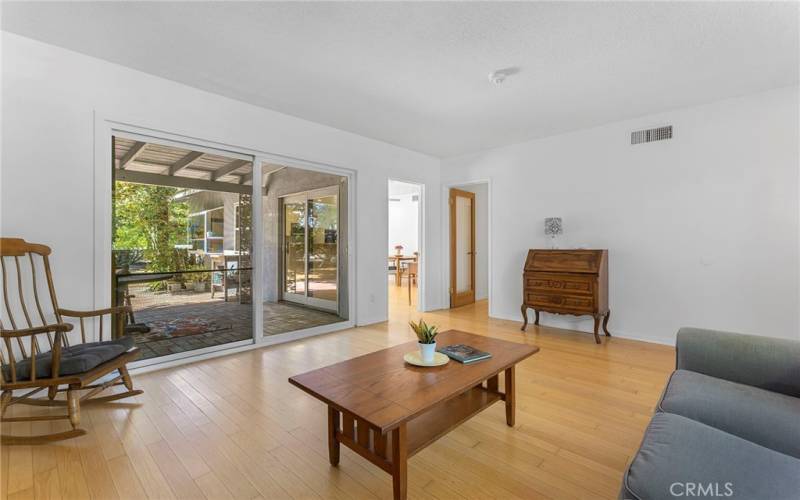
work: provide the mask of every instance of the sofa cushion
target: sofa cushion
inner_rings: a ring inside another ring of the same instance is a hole
[[[782,394],[724,380],[685,370],[676,370],[672,375],[658,406],[659,411],[677,414],[711,426],[769,448],[800,459],[800,399]]]
[[[800,398],[800,341],[693,328],[681,328],[677,335],[676,352],[676,369],[683,369]]]
[[[117,357],[135,345],[132,336],[125,336],[115,340],[79,344],[62,349],[59,367],[59,376],[65,376],[83,373]],[[36,378],[50,378],[52,369],[52,352],[47,352],[36,356]],[[29,380],[31,373],[31,363],[29,358],[16,363],[17,381]],[[5,380],[11,380],[11,368],[9,364],[2,367]]]
[[[666,413],[656,413],[648,426],[640,448],[625,474],[621,497],[626,499],[643,500],[673,499],[680,497],[723,497],[731,499],[763,499],[782,500],[797,499],[800,488],[800,460],[767,448],[682,416]]]

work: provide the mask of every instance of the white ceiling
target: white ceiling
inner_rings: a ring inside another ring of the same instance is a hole
[[[650,113],[798,83],[798,2],[618,3],[339,3],[33,2],[4,2],[2,26],[5,30],[64,47],[233,98],[441,157],[451,156]],[[499,87],[486,80],[492,70],[516,65],[522,70]]]

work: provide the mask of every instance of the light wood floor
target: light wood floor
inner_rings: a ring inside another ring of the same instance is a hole
[[[134,383],[146,391],[133,403],[84,408],[83,421],[89,435],[51,446],[2,448],[2,498],[338,498],[391,498],[391,477],[342,446],[341,466],[330,468],[327,458],[325,406],[288,384],[288,376],[413,339],[406,320],[421,316],[407,307],[407,289],[390,286],[391,321],[270,348],[260,349],[134,377]],[[486,301],[458,309],[425,314],[426,322],[542,347],[540,352],[517,367],[517,427],[506,427],[503,406],[497,403],[409,460],[409,494],[411,498],[615,498],[626,463],[634,452],[674,362],[673,348],[611,337],[598,347],[589,334],[533,327],[524,335],[516,322],[487,319]],[[5,431],[20,433],[59,429],[65,423],[11,424]],[[42,411],[31,407],[13,406],[11,412]]]

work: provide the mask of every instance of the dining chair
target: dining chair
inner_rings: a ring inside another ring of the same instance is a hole
[[[417,280],[418,274],[418,262],[411,262],[407,265],[405,273],[408,278],[408,302],[410,306],[412,302],[411,298],[412,294],[412,281],[415,285]]]

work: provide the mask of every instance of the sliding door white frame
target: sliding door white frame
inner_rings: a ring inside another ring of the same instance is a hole
[[[278,273],[279,283],[279,297],[284,300],[304,304],[306,304],[308,275],[308,227],[306,219],[308,215],[307,200],[307,195],[304,193],[300,194],[290,195],[279,197],[279,202],[280,212],[278,216],[279,223],[281,227],[279,246],[280,258],[279,256],[280,268]],[[287,217],[286,210],[288,204],[297,204],[302,202],[303,236],[303,288],[302,293],[298,293],[295,285],[295,291],[290,293],[287,289],[287,281],[289,277],[287,271],[288,264],[287,259],[287,237],[286,233]]]
[[[298,339],[353,327],[356,316],[356,225],[353,220],[348,224],[347,239],[345,249],[347,261],[348,319],[340,322],[267,337],[263,337],[263,286],[265,270],[263,260],[263,165],[277,163],[282,165],[338,175],[347,178],[347,214],[356,214],[356,195],[357,177],[355,171],[341,167],[284,156],[262,151],[169,132],[145,126],[95,111],[94,122],[94,259],[93,293],[95,310],[111,305],[112,205],[112,170],[113,162],[112,135],[143,139],[148,142],[175,146],[253,161],[252,201],[253,223],[253,341],[244,341],[162,357],[158,359],[158,364],[150,366],[143,362],[139,371],[159,369],[191,361]]]

